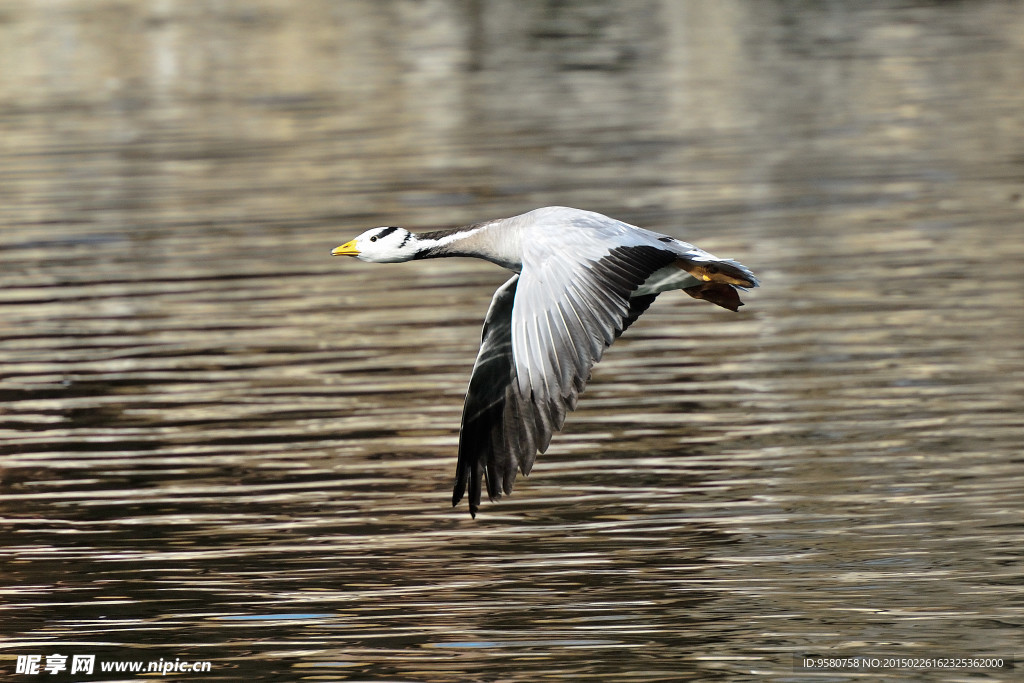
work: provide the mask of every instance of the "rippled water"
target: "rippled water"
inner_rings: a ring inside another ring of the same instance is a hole
[[[1011,657],[1022,643],[1024,364],[1024,3],[452,3],[105,3],[0,3],[0,135],[4,163],[0,194],[0,540],[0,678],[14,680],[17,655],[95,654],[98,660],[211,661],[211,671],[177,680],[733,680],[756,674],[787,681],[822,675],[794,668],[794,656]],[[566,428],[511,497],[484,506],[476,520],[449,506],[461,405],[488,300],[506,274],[490,264],[453,260],[383,266],[330,258],[329,249],[376,224],[429,229],[518,213],[545,204],[578,205],[685,238],[749,264],[763,279],[739,315],[667,294],[608,353]],[[829,680],[905,678],[1013,680],[1018,670],[831,672]]]

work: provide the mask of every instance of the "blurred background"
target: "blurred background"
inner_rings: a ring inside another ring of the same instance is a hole
[[[13,676],[16,655],[97,654],[97,660],[209,660],[214,666],[195,680],[335,678],[357,680],[730,680],[755,674],[797,680],[793,656],[1009,657],[1020,644],[1024,624],[1021,438],[1024,433],[1024,3],[683,0],[486,2],[482,0],[210,1],[0,0],[0,592],[0,670]],[[477,520],[449,504],[462,402],[489,298],[507,274],[490,264],[456,259],[382,266],[329,257],[331,248],[378,224],[427,230],[517,214],[552,203],[596,210],[743,261],[763,279],[739,314],[667,294],[609,352],[564,430],[511,497],[484,506]],[[1012,670],[964,673],[1011,681]]]

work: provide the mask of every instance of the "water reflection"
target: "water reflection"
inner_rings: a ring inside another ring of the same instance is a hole
[[[457,3],[435,0],[415,3],[101,3],[3,3],[0,36],[0,115],[5,162],[0,239],[0,423],[4,672],[18,654],[95,653],[98,659],[212,660],[210,679],[318,677],[418,680],[729,680],[755,673],[792,678],[793,652],[917,657],[1012,653],[1020,638],[1022,294],[1021,183],[1024,31],[1017,1],[866,6],[777,3]],[[588,207],[737,256],[766,277],[739,316],[665,296],[609,353],[565,430],[511,497],[485,507],[476,522],[448,506],[461,404],[490,295],[505,275],[489,264],[453,261],[377,267],[329,259],[330,248],[374,224],[426,229],[520,212],[546,203]]]

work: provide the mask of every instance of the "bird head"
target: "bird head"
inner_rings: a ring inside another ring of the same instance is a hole
[[[418,250],[417,240],[414,235],[405,229],[394,227],[379,227],[368,230],[352,240],[336,248],[331,253],[335,256],[344,255],[353,256],[362,261],[384,263],[404,262],[414,258]]]

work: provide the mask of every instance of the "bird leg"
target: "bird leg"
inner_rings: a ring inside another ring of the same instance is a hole
[[[705,282],[691,287],[683,288],[684,292],[694,298],[707,301],[735,312],[743,304],[736,289],[728,284],[712,282]]]
[[[675,261],[676,266],[706,283],[721,283],[746,287],[756,286],[754,282],[739,268],[727,262],[721,261],[695,261],[681,258]]]

